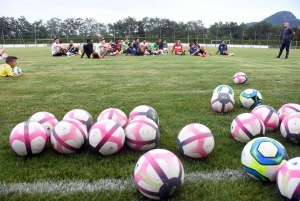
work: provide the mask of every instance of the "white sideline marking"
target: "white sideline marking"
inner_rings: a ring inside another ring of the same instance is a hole
[[[238,60],[236,59],[229,58],[225,56],[220,56],[222,57],[216,56],[214,57],[217,58],[221,59],[234,61],[243,63],[248,64],[252,64],[256,65],[265,66],[276,68],[284,70],[293,71],[300,72],[300,70],[296,69],[291,69],[277,66],[266,64],[262,64],[249,61]]]
[[[25,193],[29,194],[34,193],[47,193],[66,194],[78,192],[88,192],[111,191],[123,191],[126,189],[128,190],[136,188],[133,179],[101,179],[97,181],[92,182],[71,180],[55,182],[53,181],[39,181],[31,183],[10,183],[6,184],[5,182],[0,183],[0,194],[17,193]],[[251,178],[246,175],[245,171],[241,169],[235,170],[225,169],[227,170],[221,171],[216,170],[212,172],[195,172],[187,174],[185,176],[184,182],[200,183],[206,181],[214,182],[223,181],[229,181],[240,179]]]

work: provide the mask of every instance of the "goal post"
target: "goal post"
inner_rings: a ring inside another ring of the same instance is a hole
[[[211,45],[215,45],[215,47],[220,44],[221,44],[221,41],[224,41],[222,40],[211,40]],[[224,40],[225,41],[225,43],[230,45],[231,43],[230,42],[232,41],[228,40]]]

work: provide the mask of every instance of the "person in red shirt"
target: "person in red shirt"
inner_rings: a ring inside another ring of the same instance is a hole
[[[175,55],[185,55],[185,50],[183,50],[183,47],[181,43],[180,45],[180,40],[177,40],[175,44],[174,44],[172,49],[171,52],[172,54],[175,50]]]

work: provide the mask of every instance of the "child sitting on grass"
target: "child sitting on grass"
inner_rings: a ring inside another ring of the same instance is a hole
[[[0,65],[0,77],[17,77],[22,75],[22,71],[20,74],[14,73],[13,74],[12,68],[16,66],[17,62],[17,57],[13,56],[8,56],[6,59],[6,64]]]

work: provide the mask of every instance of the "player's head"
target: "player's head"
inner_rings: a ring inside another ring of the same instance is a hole
[[[147,41],[147,39],[143,39],[143,43],[146,43]]]
[[[14,56],[9,56],[7,57],[5,62],[12,67],[15,67],[17,63],[17,60],[18,58]]]
[[[138,42],[139,42],[139,38],[136,38],[135,41]]]
[[[194,43],[190,43],[189,46],[190,48],[194,48],[195,44]]]
[[[131,49],[133,47],[133,43],[129,43],[128,45]]]
[[[99,53],[97,52],[93,52],[95,53],[92,53],[93,58],[100,58]]]
[[[100,36],[99,39],[100,41],[105,38],[102,36]]]
[[[100,41],[101,44],[105,44],[105,39],[103,37]]]
[[[130,40],[127,38],[125,38],[125,41],[128,42]]]
[[[285,28],[289,27],[289,23],[288,22],[284,22],[283,24],[284,28]]]
[[[166,40],[164,40],[163,43],[166,43]]]
[[[162,38],[159,38],[158,41],[160,44],[162,42]]]
[[[223,41],[222,39],[221,44],[223,44],[224,46],[225,42],[224,39]]]
[[[87,44],[92,44],[93,43],[93,39],[89,38],[91,39],[87,39]]]
[[[197,40],[193,40],[193,43],[196,44],[197,44]]]
[[[159,45],[161,43],[158,41],[154,44]]]
[[[180,40],[177,40],[176,43],[179,44],[180,44]]]
[[[57,45],[59,42],[59,38],[54,38],[54,41]]]
[[[119,41],[117,38],[115,41],[116,44],[120,42]]]
[[[113,43],[112,40],[109,40],[109,43],[112,44]]]
[[[73,40],[70,40],[69,43],[71,45],[73,45]]]

